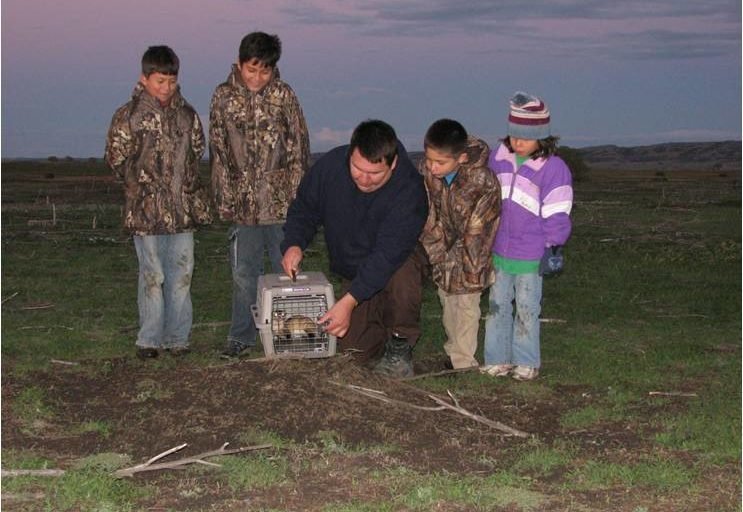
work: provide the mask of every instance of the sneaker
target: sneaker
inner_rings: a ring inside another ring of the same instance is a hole
[[[190,353],[191,349],[187,346],[175,346],[168,349],[167,348],[168,353],[173,357],[179,357],[184,356]]]
[[[537,378],[539,374],[539,369],[520,365],[516,366],[512,373],[512,377],[516,380],[523,381],[529,381],[533,380]]]
[[[250,346],[235,340],[228,340],[227,344],[221,355],[224,358],[235,358],[239,357],[248,353],[251,348]]]
[[[412,362],[412,346],[408,343],[406,338],[393,334],[391,338],[386,342],[384,355],[374,368],[372,372],[396,379],[412,377],[414,373]]]
[[[498,377],[502,377],[506,376],[514,369],[514,365],[508,364],[496,364],[494,365],[484,365],[479,368],[480,372],[491,376]]]
[[[157,358],[159,354],[158,350],[156,348],[148,347],[137,347],[136,355],[139,359],[143,360]]]

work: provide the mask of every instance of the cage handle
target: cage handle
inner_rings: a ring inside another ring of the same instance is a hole
[[[295,274],[291,277],[283,274],[279,276],[279,280],[282,281],[290,281],[295,282],[299,280],[305,280],[309,277],[305,274],[296,273],[298,274]]]

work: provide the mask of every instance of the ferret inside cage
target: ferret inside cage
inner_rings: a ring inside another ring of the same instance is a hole
[[[296,277],[296,281],[292,281],[286,276],[274,274],[259,277],[258,305],[253,307],[254,315],[266,356],[279,355],[292,355],[304,357],[327,357],[335,354],[335,337],[325,332],[322,326],[317,322],[335,302],[332,287],[321,272],[309,272]]]

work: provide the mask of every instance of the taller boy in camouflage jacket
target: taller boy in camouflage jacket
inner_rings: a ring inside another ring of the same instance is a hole
[[[479,365],[475,357],[480,316],[480,293],[494,281],[490,249],[498,224],[500,209],[500,187],[487,166],[489,148],[484,141],[468,136],[462,124],[448,119],[441,119],[432,124],[425,136],[425,156],[418,167],[423,175],[429,201],[429,215],[420,240],[425,249],[432,267],[432,274],[443,309],[443,323],[448,340],[444,346],[454,369]]]
[[[210,108],[210,155],[214,198],[221,219],[232,223],[228,233],[233,282],[232,322],[224,355],[234,358],[256,344],[256,330],[250,308],[255,303],[257,278],[263,271],[264,251],[267,249],[273,272],[280,271],[282,255],[278,246],[283,238],[283,225],[288,207],[309,164],[309,149],[308,132],[302,110],[292,88],[280,79],[276,66],[281,54],[281,43],[278,36],[255,32],[244,37],[240,45],[238,63],[234,64],[227,80],[215,89]]]
[[[152,46],[142,57],[142,73],[130,101],[118,109],[113,116],[106,143],[105,160],[124,185],[125,195],[124,227],[133,237],[139,263],[138,299],[140,328],[136,344],[138,356],[142,358],[156,357],[161,349],[170,350],[175,356],[187,352],[192,319],[190,288],[193,269],[193,232],[197,225],[211,222],[208,193],[199,180],[198,163],[204,152],[205,140],[201,123],[196,111],[182,98],[177,82],[179,59],[168,46]]]

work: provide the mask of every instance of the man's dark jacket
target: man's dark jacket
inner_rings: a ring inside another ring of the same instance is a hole
[[[349,291],[358,302],[366,300],[385,287],[391,277],[413,251],[427,217],[428,208],[423,179],[410,160],[404,147],[399,142],[397,164],[388,182],[374,192],[364,193],[359,190],[350,175],[348,146],[340,146],[323,155],[302,179],[295,199],[290,205],[285,226],[285,237],[281,245],[282,252],[292,245],[305,250],[312,240],[318,228],[322,225],[329,255],[330,269],[342,277],[352,281]]]

